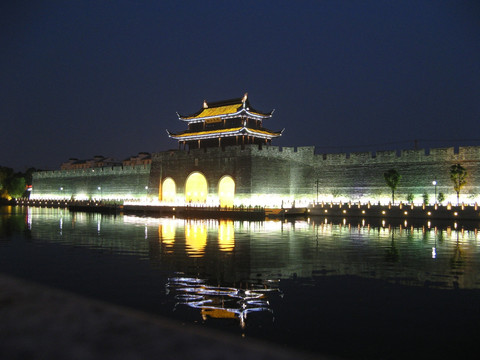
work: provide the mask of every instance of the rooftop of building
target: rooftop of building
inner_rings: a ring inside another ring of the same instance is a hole
[[[248,135],[253,135],[270,138],[274,137],[278,137],[282,135],[283,130],[278,132],[265,129],[252,129],[245,127],[236,127],[234,128],[228,128],[212,130],[198,131],[190,131],[188,130],[177,134],[167,131],[170,137],[175,138],[191,138],[200,137],[205,138],[209,136],[216,137],[221,136],[219,135],[225,136]]]
[[[270,118],[272,115],[274,110],[267,112],[259,111],[253,108],[250,104],[247,92],[243,97],[239,98],[225,100],[209,103],[205,100],[201,109],[194,113],[189,115],[181,115],[177,113],[180,120],[187,121],[202,121],[209,118],[224,117],[232,117],[244,115],[260,119]]]

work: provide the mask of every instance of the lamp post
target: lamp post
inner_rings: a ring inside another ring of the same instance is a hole
[[[438,181],[434,180],[432,182],[433,187],[434,185],[435,197],[435,202],[434,202],[436,205],[437,201],[437,182]]]
[[[98,186],[97,188],[100,192],[101,195],[100,200],[102,200],[103,196],[103,194],[101,186]]]

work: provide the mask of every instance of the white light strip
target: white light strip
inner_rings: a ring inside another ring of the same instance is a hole
[[[220,132],[208,134],[199,135],[185,136],[181,136],[173,135],[169,134],[170,137],[175,139],[187,141],[191,140],[208,139],[222,137],[243,136],[242,131],[245,130],[247,134],[249,134],[259,138],[268,139],[272,139],[272,138],[281,136],[281,134],[275,135],[274,134],[270,135],[256,132],[245,127],[241,129],[233,132]]]
[[[252,118],[259,120],[260,120],[272,117],[272,115],[260,115],[254,114],[245,109],[241,109],[240,111],[226,115],[215,115],[198,118],[191,119],[187,119],[180,117],[179,118],[180,120],[191,123],[203,122],[205,120],[213,118],[217,118],[226,119],[238,117],[242,112],[244,112]]]

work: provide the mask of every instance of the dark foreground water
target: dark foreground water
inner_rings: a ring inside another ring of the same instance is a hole
[[[453,358],[478,358],[477,344],[480,336],[480,251],[478,223],[460,224],[421,223],[414,226],[407,223],[370,223],[360,220],[312,218],[308,220],[251,222],[241,221],[192,220],[78,213],[55,209],[0,207],[0,271],[84,295],[176,319],[182,322],[217,328],[247,339],[254,337],[273,342],[279,346],[298,348],[316,353],[356,359]]]

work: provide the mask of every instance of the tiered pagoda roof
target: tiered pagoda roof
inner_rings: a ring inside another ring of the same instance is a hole
[[[243,98],[239,98],[209,103],[205,100],[201,109],[192,115],[184,116],[177,114],[180,120],[191,122],[200,122],[208,119],[217,118],[225,119],[235,117],[247,116],[249,117],[263,120],[272,117],[274,110],[269,113],[263,113],[252,108],[249,102],[247,93]]]
[[[172,133],[167,130],[169,136],[190,147],[201,147],[218,146],[222,144],[220,138],[235,138],[235,144],[239,144],[239,138],[241,144],[250,143],[256,143],[260,144],[270,142],[272,138],[280,137],[283,131],[272,131],[262,127],[262,121],[272,117],[273,111],[267,113],[255,110],[250,104],[246,93],[243,98],[239,98],[209,103],[204,101],[203,106],[200,110],[190,115],[181,115],[177,113],[179,119],[188,123],[188,130],[178,133]],[[231,139],[226,141],[224,139],[224,144],[230,145],[234,144]],[[213,143],[211,139],[218,139],[218,145]],[[210,140],[209,142],[200,143],[204,140]]]

